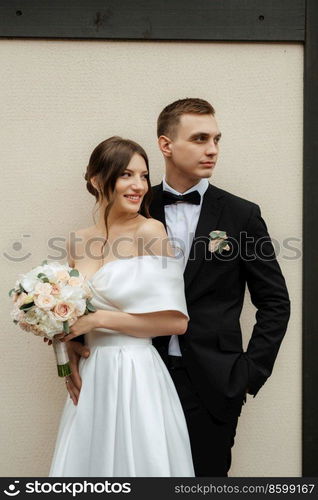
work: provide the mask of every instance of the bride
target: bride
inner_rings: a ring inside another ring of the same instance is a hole
[[[92,302],[97,311],[80,318],[70,329],[70,333],[63,340],[67,342],[85,333],[85,343],[90,347],[91,353],[88,359],[81,358],[79,370],[83,383],[78,400],[67,399],[62,414],[49,476],[54,477],[125,477],[194,476],[190,446],[185,418],[175,387],[167,369],[152,343],[152,337],[163,335],[184,334],[187,328],[188,317],[185,300],[182,267],[173,255],[163,224],[149,217],[148,209],[151,196],[151,188],[148,175],[148,159],[144,150],[135,142],[112,136],[98,145],[91,155],[85,176],[88,191],[94,195],[98,204],[99,218],[96,225],[76,232],[77,247],[68,242],[69,265],[78,269],[87,279],[93,295]],[[71,384],[73,379],[69,378],[65,381]]]

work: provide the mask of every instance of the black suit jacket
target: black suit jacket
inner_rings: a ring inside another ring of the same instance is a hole
[[[204,196],[196,231],[184,275],[186,300],[190,319],[186,334],[178,337],[183,359],[188,373],[200,397],[213,415],[224,421],[240,413],[246,389],[255,396],[271,373],[280,345],[285,333],[290,313],[290,303],[284,278],[277,262],[272,244],[258,205],[233,195],[210,184]],[[257,309],[256,320],[246,352],[243,352],[240,319],[246,284],[248,287],[252,302]],[[219,229],[227,233],[230,250],[211,253],[208,249],[210,231]],[[153,187],[153,199],[151,207],[151,216],[165,223],[164,206],[162,200],[162,184]],[[153,338],[154,344],[166,363],[168,359],[168,347],[170,336]]]

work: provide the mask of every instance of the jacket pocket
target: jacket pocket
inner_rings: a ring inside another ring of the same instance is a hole
[[[232,352],[243,352],[242,337],[241,331],[239,329],[233,330],[219,330],[218,335],[218,344],[221,351]]]

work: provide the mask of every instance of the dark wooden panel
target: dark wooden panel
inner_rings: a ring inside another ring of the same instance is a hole
[[[0,0],[0,37],[107,39],[185,40],[264,41],[304,41],[305,0],[108,0]]]
[[[317,228],[318,210],[318,4],[317,0],[307,0],[304,87],[304,180],[303,231],[304,253],[303,276],[303,476],[318,477],[318,326],[318,309],[317,305],[318,277],[318,232]]]

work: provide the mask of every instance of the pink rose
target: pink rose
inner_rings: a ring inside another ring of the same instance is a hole
[[[19,324],[20,328],[26,331],[32,331],[32,325],[30,325],[30,324],[26,322],[20,321]]]
[[[74,305],[70,303],[66,302],[60,302],[55,306],[53,310],[54,316],[57,320],[65,321],[69,320],[72,316],[74,312]]]

